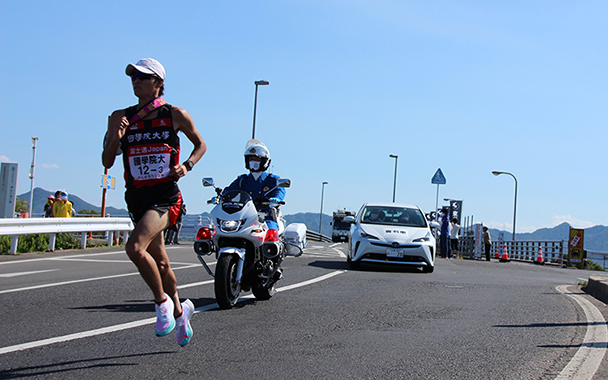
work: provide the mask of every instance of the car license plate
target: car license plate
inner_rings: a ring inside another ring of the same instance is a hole
[[[402,249],[392,248],[388,248],[387,251],[387,257],[391,257],[402,258],[403,256],[403,251]]]

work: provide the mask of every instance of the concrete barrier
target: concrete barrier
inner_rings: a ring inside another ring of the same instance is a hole
[[[589,276],[588,284],[585,290],[589,294],[601,301],[608,304],[608,277],[593,276]]]

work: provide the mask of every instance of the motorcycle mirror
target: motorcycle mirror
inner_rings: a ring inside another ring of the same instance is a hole
[[[286,249],[286,256],[291,256],[298,257],[302,255],[303,251],[301,247],[292,243],[288,242],[287,241],[285,245]]]
[[[215,187],[213,178],[203,178],[202,181],[204,187]]]
[[[282,187],[286,188],[290,187],[290,179],[278,179],[277,181],[277,185],[278,187]]]

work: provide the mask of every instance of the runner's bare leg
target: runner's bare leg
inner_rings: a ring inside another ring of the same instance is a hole
[[[163,230],[169,225],[168,213],[161,215],[157,212],[153,210],[148,210],[137,224],[128,241],[126,247],[127,254],[131,260],[137,267],[142,277],[153,293],[155,302],[162,302],[165,298],[164,294],[167,293],[172,299],[175,305],[174,314],[180,316],[182,312],[176,287],[176,279],[174,274],[170,267],[169,259],[164,248]]]

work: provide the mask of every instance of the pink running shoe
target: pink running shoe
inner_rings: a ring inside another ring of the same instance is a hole
[[[163,336],[168,334],[174,329],[176,324],[175,319],[173,315],[174,311],[174,304],[172,300],[169,296],[165,294],[166,299],[160,306],[158,305],[155,306],[157,319],[155,332],[157,336]]]
[[[188,299],[181,304],[182,308],[182,315],[178,318],[176,322],[177,326],[176,331],[176,335],[177,341],[180,346],[184,346],[188,344],[193,334],[193,331],[190,324],[190,320],[194,312],[194,306],[192,302]]]

